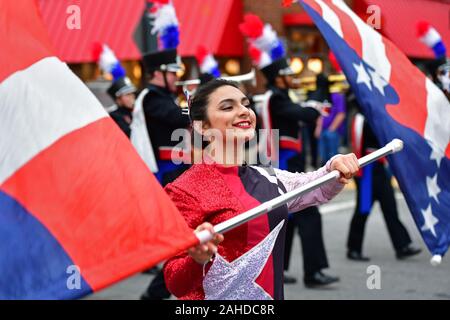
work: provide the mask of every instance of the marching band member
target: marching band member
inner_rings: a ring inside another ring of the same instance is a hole
[[[107,90],[108,95],[111,97],[115,104],[107,109],[110,115],[120,128],[128,137],[130,137],[131,131],[130,127],[132,120],[132,113],[135,101],[136,88],[126,74],[125,70],[116,57],[113,51],[106,45],[97,44],[94,49],[94,54],[97,58],[98,63],[102,71],[113,76],[113,80],[110,86]]]
[[[141,93],[137,100],[136,112],[143,112],[152,150],[148,150],[156,160],[156,167],[153,171],[156,177],[163,186],[177,178],[188,167],[184,163],[178,164],[174,162],[174,156],[180,154],[174,147],[180,142],[171,140],[171,136],[174,131],[181,128],[188,128],[190,124],[189,118],[175,102],[177,89],[175,84],[178,79],[177,72],[182,69],[180,57],[176,54],[179,41],[178,21],[176,16],[175,9],[171,3],[155,2],[152,14],[154,19],[152,32],[157,33],[160,50],[143,55],[143,63],[148,81],[147,86]],[[150,284],[146,291],[140,298],[144,300],[157,300],[171,297],[165,285],[162,271],[160,271]]]
[[[224,237],[216,233],[212,240],[205,244],[201,244],[168,260],[164,268],[165,279],[169,290],[180,299],[283,299],[283,268],[285,235],[288,212],[296,212],[312,205],[317,205],[328,201],[335,196],[358,170],[358,162],[354,154],[336,156],[320,169],[310,173],[294,173],[269,167],[249,166],[243,162],[242,153],[237,152],[245,143],[255,135],[256,115],[249,107],[249,100],[238,88],[238,84],[222,79],[216,79],[208,82],[198,88],[189,104],[193,130],[210,142],[203,150],[203,163],[195,164],[165,189],[186,220],[189,226],[198,230],[207,229],[212,230],[212,225],[229,219],[259,204],[300,186],[335,169],[341,171],[341,178],[287,204],[248,222],[228,232]],[[223,153],[213,151],[224,150]]]
[[[247,14],[240,26],[241,31],[250,39],[250,54],[267,80],[267,88],[271,93],[268,103],[270,128],[279,130],[279,168],[293,173],[305,171],[305,163],[300,133],[301,129],[301,123],[315,123],[320,114],[321,103],[306,103],[302,106],[292,101],[287,91],[293,86],[293,77],[294,73],[288,64],[282,44],[269,24],[264,25],[260,18],[252,14]],[[311,206],[303,212],[291,215],[287,225],[287,237],[284,267],[288,271],[294,232],[296,227],[301,238],[304,270],[304,284],[308,287],[327,285],[340,280],[336,277],[327,275],[321,270],[328,267],[328,263],[322,233],[322,225],[321,216],[316,206]],[[288,283],[296,282],[295,278],[286,276],[284,280]]]

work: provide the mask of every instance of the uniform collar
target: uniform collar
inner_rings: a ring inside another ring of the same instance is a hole
[[[122,106],[118,106],[118,107],[117,111],[123,114],[127,115],[131,115],[133,111],[133,110],[130,109]]]
[[[163,87],[152,84],[148,84],[147,87],[150,90],[155,91],[160,94],[163,95],[171,96],[173,95],[170,91]]]
[[[269,85],[268,88],[270,90],[274,93],[283,94],[287,96],[289,96],[288,89],[282,89],[278,87],[273,85]]]

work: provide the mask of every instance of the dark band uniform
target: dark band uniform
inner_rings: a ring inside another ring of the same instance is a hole
[[[122,106],[116,104],[112,107],[113,111],[110,112],[110,115],[123,132],[130,138],[131,132],[130,126],[132,121],[132,109]],[[111,86],[108,88],[107,92],[115,102],[115,99],[123,95],[124,95],[136,92],[136,88],[134,86],[131,82],[129,78],[123,77],[113,82]]]
[[[362,246],[366,222],[374,202],[379,201],[380,205],[393,246],[399,257],[411,250],[409,247],[411,239],[406,229],[399,219],[397,207],[393,188],[391,184],[391,176],[389,175],[385,166],[388,162],[383,158],[363,168],[361,175],[354,178],[357,186],[357,204],[351,221],[347,244],[349,258],[356,260],[367,260],[368,258],[362,256]],[[364,156],[380,148],[379,144],[368,122],[364,119],[361,123],[362,127],[362,133],[359,137],[355,134],[352,135],[352,143],[355,153],[359,156]],[[353,121],[353,128],[355,126],[356,115]],[[361,132],[361,130],[354,130],[354,132]]]
[[[172,181],[182,173],[187,167],[182,164],[178,165],[173,162],[171,156],[175,146],[181,141],[171,141],[172,133],[177,129],[184,128],[188,128],[190,124],[189,116],[183,113],[181,108],[175,102],[175,96],[166,88],[157,86],[149,83],[147,86],[148,91],[143,100],[143,108],[145,115],[147,128],[159,170],[155,175],[163,186]],[[163,72],[170,71],[176,71],[178,67],[176,49],[172,49],[148,54],[144,56],[144,65],[149,70],[154,69],[158,69]],[[183,156],[178,151],[176,155]]]
[[[292,74],[285,58],[275,61],[261,70],[271,85],[267,86],[272,92],[269,102],[269,106],[271,121],[271,128],[279,130],[280,139],[279,150],[279,168],[285,170],[292,172],[305,172],[305,159],[302,153],[301,126],[301,122],[308,123],[315,123],[320,114],[315,109],[302,107],[298,104],[294,103],[289,96],[288,89],[280,89],[274,85],[274,79],[279,75],[287,75]],[[284,268],[288,270],[295,227],[297,227],[301,239],[304,267],[304,281],[306,285],[319,285],[331,283],[337,279],[327,276],[321,273],[321,269],[328,267],[328,263],[322,236],[322,228],[321,215],[316,207],[310,207],[298,213],[291,214],[287,226]]]
[[[175,97],[169,90],[166,76],[166,72],[175,72],[180,69],[176,48],[146,54],[143,58],[144,66],[147,72],[158,70],[164,73],[165,88],[151,84],[146,85],[148,90],[142,102],[145,116],[147,129],[158,166],[158,172],[154,174],[163,186],[173,181],[187,169],[187,165],[173,163],[171,156],[172,151],[179,141],[171,141],[172,133],[177,129],[181,129],[188,128],[190,124],[189,116],[183,113],[181,108],[175,102]],[[163,271],[159,271],[140,299],[147,300],[156,300],[169,298],[170,294],[165,284]],[[181,158],[184,156],[177,152]]]

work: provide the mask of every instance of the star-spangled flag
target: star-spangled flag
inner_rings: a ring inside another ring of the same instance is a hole
[[[401,138],[405,144],[404,150],[388,159],[418,228],[428,248],[433,255],[444,255],[450,244],[450,104],[442,92],[421,72],[409,60],[395,45],[366,24],[341,0],[303,0],[299,2],[311,17],[337,58],[363,110],[381,145],[385,144],[395,138]]]
[[[64,299],[77,298],[100,289],[164,260],[198,242],[192,231],[124,135],[85,85],[54,55],[35,2],[31,0],[0,0],[0,153],[0,299]]]

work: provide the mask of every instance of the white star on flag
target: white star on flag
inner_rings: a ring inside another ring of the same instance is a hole
[[[369,70],[370,75],[372,79],[372,82],[375,88],[377,88],[383,96],[385,96],[384,87],[387,86],[387,82],[376,72],[371,70]]]
[[[428,140],[427,141],[427,142],[432,150],[430,157],[431,160],[435,160],[439,169],[441,161],[444,157],[444,153],[438,149],[432,141]]]
[[[439,203],[438,197],[437,197],[441,190],[437,184],[437,174],[433,176],[435,177],[429,178],[431,177],[426,177],[426,182],[429,195],[429,196],[433,198]]]
[[[372,91],[371,79],[367,72],[366,71],[362,63],[361,62],[358,66],[357,64],[353,63],[353,65],[358,75],[357,76],[357,83],[363,83]]]
[[[421,210],[424,220],[424,224],[421,229],[422,231],[426,231],[430,230],[434,237],[436,237],[436,234],[434,226],[440,221],[432,214],[431,203],[426,210]]]

